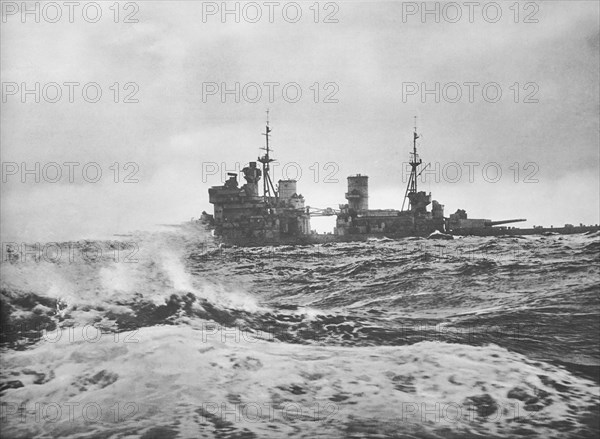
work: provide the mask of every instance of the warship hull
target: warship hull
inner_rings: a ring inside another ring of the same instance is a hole
[[[461,236],[501,236],[505,235],[510,236],[533,235],[564,234],[566,235],[595,232],[600,231],[600,226],[577,226],[575,227],[571,227],[547,228],[543,227],[531,228],[494,228],[472,229],[458,230],[450,232],[452,235]]]
[[[215,236],[216,242],[229,246],[251,247],[319,245],[331,243],[365,242],[371,240],[398,240],[413,237],[427,238],[432,234],[424,232],[406,232],[404,233],[377,233],[340,235],[328,234],[313,234],[306,236],[290,236],[275,238],[243,237],[237,237]],[[600,226],[578,226],[576,227],[544,228],[493,228],[461,230],[446,232],[447,236],[458,237],[474,236],[481,237],[542,235],[567,235],[600,232]]]

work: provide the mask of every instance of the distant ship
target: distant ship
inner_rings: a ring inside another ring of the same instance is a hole
[[[495,221],[484,219],[470,219],[464,209],[459,209],[448,217],[444,217],[444,206],[431,198],[431,194],[418,190],[418,178],[428,165],[424,166],[417,152],[418,137],[416,122],[413,134],[413,147],[409,161],[411,171],[401,210],[387,209],[372,210],[368,206],[368,176],[359,174],[347,178],[346,204],[340,204],[338,209],[329,208],[319,209],[305,206],[305,199],[297,190],[297,180],[280,180],[275,188],[270,173],[270,165],[273,161],[270,145],[271,129],[267,116],[264,153],[241,170],[246,183],[239,187],[238,173],[228,173],[228,180],[221,186],[209,187],[209,202],[214,205],[214,215],[203,212],[200,221],[214,229],[214,233],[223,243],[244,246],[253,246],[287,244],[312,244],[329,242],[362,241],[372,238],[430,237],[434,238],[445,237],[451,240],[453,235],[470,235],[483,236],[555,233],[579,233],[599,230],[598,226],[578,226],[567,225],[563,228],[545,228],[537,227],[530,229],[508,228],[503,225],[527,220],[515,219]],[[310,222],[312,216],[336,216],[336,224],[332,234],[319,234],[311,231]],[[262,196],[258,191],[262,177]]]

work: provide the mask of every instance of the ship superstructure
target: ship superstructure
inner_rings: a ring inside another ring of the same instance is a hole
[[[445,232],[445,222],[443,214],[444,206],[435,201],[431,201],[431,194],[427,194],[423,191],[418,191],[418,177],[428,165],[422,167],[422,161],[417,152],[417,141],[418,137],[416,121],[413,136],[413,150],[410,154],[409,161],[411,172],[405,193],[401,210],[388,209],[372,210],[368,209],[368,176],[359,175],[348,177],[348,190],[346,197],[348,204],[340,205],[340,213],[337,217],[335,233],[339,235],[375,233],[383,233],[388,235],[405,236],[429,234],[436,231]],[[428,204],[432,204],[432,211],[427,210]]]
[[[265,131],[264,153],[241,170],[245,183],[240,186],[237,173],[229,173],[227,181],[221,186],[214,186],[209,189],[209,200],[214,206],[214,215],[203,213],[203,221],[214,227],[215,233],[225,242],[242,245],[267,245],[285,243],[315,243],[337,241],[365,240],[369,237],[388,237],[427,236],[435,232],[457,235],[492,235],[504,233],[518,234],[519,228],[493,227],[526,220],[522,219],[496,221],[468,218],[465,210],[459,209],[448,217],[444,217],[444,206],[432,198],[431,194],[418,189],[418,178],[429,165],[424,165],[417,151],[419,135],[416,123],[412,135],[412,150],[409,155],[410,174],[400,209],[369,209],[369,177],[361,174],[349,176],[347,180],[346,204],[340,204],[338,209],[306,207],[303,195],[297,193],[297,180],[279,180],[277,185],[273,184],[270,167],[272,162],[271,129],[267,112]],[[310,216],[336,216],[335,227],[332,234],[318,234],[310,230]],[[537,229],[533,232],[544,232]],[[566,232],[573,232],[572,228]]]
[[[216,234],[229,241],[262,240],[266,242],[276,242],[286,238],[310,234],[310,217],[305,208],[303,196],[297,193],[296,180],[279,180],[277,188],[273,184],[270,173],[270,164],[274,161],[271,157],[270,141],[271,131],[268,116],[264,135],[265,139],[264,155],[258,158],[256,162],[251,162],[241,170],[246,183],[240,187],[237,179],[239,174],[229,172],[228,179],[223,186],[214,186],[209,189],[209,202],[214,204],[214,216],[212,220],[214,224]],[[262,177],[262,196],[259,192],[259,183]],[[258,166],[257,162],[263,167]]]

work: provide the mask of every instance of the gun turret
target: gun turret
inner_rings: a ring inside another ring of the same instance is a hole
[[[509,220],[490,221],[486,221],[484,224],[485,227],[489,227],[499,225],[526,221],[526,219],[511,219]]]

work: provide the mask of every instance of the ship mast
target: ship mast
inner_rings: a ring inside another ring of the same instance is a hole
[[[264,148],[259,148],[265,151],[265,154],[261,157],[258,158],[258,160],[263,166],[263,198],[265,203],[269,204],[272,197],[274,197],[277,204],[277,193],[275,190],[269,173],[270,169],[269,163],[270,163],[276,160],[270,158],[270,152],[271,152],[269,144],[271,129],[269,125],[269,111],[267,108],[266,115],[267,113],[266,126],[265,133],[261,134],[265,136],[266,143]]]
[[[404,198],[402,207],[402,211],[404,211],[404,207],[407,200],[408,200],[408,210],[412,209],[411,208],[411,202],[408,194],[417,193],[417,168],[421,165],[422,161],[417,153],[417,139],[420,137],[417,132],[417,118],[415,115],[415,123],[413,137],[413,152],[410,153],[410,159],[409,163],[411,166],[411,172]]]

